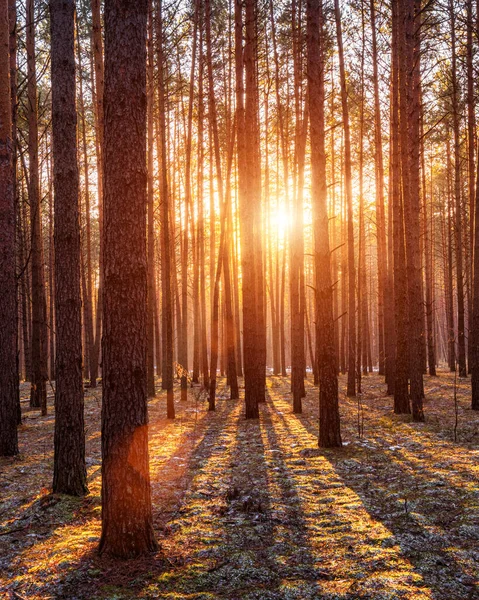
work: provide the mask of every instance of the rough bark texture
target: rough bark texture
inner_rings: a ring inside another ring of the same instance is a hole
[[[423,384],[424,324],[424,305],[422,289],[422,271],[420,241],[420,188],[419,184],[420,148],[420,103],[419,18],[420,2],[416,0],[399,0],[399,114],[401,169],[401,179],[403,198],[405,244],[407,271],[407,289],[409,305],[409,362],[410,396],[413,420],[424,421],[423,404],[424,391]]]
[[[384,170],[380,102],[377,41],[375,0],[370,0],[370,12],[372,36],[372,50],[374,94],[375,154],[376,210],[377,248],[378,272],[378,339],[379,361],[379,373],[388,375],[392,368],[391,362],[394,358],[393,353],[394,349],[388,342],[391,335],[391,330],[394,325],[392,319],[385,320],[384,314],[393,314],[393,304],[391,295],[386,292],[388,273],[384,194]]]
[[[320,447],[336,447],[341,446],[340,424],[338,402],[338,380],[335,350],[333,312],[327,202],[325,141],[324,130],[324,70],[322,42],[322,0],[308,0],[307,7],[308,84],[310,121],[312,192],[316,296],[316,318],[319,325],[317,331],[320,335],[317,345],[320,395],[319,402],[320,421],[318,442]]]
[[[258,142],[256,120],[257,97],[255,93],[256,83],[255,37],[256,9],[256,0],[248,0],[246,4],[246,43],[243,49],[243,15],[241,0],[235,0],[235,55],[236,77],[236,114],[238,134],[237,139],[239,195],[239,205],[241,213],[241,220],[240,224],[243,289],[243,345],[245,388],[245,418],[255,418],[259,416],[258,402],[264,399],[264,387],[262,392],[260,382],[261,355],[260,336],[262,306],[258,287],[261,258],[257,244],[260,233],[257,229],[258,225],[257,219],[260,185],[258,178],[256,154]]]
[[[160,142],[161,164],[160,182],[161,188],[161,266],[162,288],[162,331],[163,349],[162,386],[167,392],[167,418],[175,418],[173,382],[173,303],[172,266],[172,259],[173,255],[170,231],[171,227],[170,218],[170,205],[167,165],[168,160],[166,138],[165,93],[163,39],[162,14],[162,4],[161,0],[158,3],[157,28],[157,43],[159,78],[158,93],[160,120]]]
[[[344,139],[345,194],[347,213],[347,248],[348,296],[348,366],[347,395],[353,398],[356,394],[356,303],[356,280],[354,234],[352,186],[352,167],[348,96],[344,59],[342,31],[339,0],[334,1],[340,69],[342,114],[343,119]]]
[[[146,168],[146,60],[147,0],[132,3],[128,0],[105,0],[105,128],[104,269],[103,401],[102,412],[102,531],[99,552],[127,558],[155,550],[157,546],[153,533],[149,468],[146,373],[147,337],[147,263],[146,230],[147,177]]]
[[[153,116],[154,104],[154,70],[153,59],[154,55],[153,40],[153,19],[152,0],[149,0],[148,45],[147,109],[147,130],[148,140],[147,159],[148,163],[147,208],[147,223],[148,233],[147,237],[148,251],[148,314],[147,321],[148,339],[147,362],[147,385],[148,397],[156,397],[154,368],[155,356],[154,348],[155,340],[154,320],[156,299],[155,280],[155,241],[154,218],[154,158],[153,154],[154,140]]]
[[[457,300],[457,359],[460,377],[467,377],[465,335],[464,277],[463,268],[462,209],[461,155],[460,120],[461,116],[459,112],[459,93],[457,77],[457,71],[455,11],[454,3],[450,0],[449,4],[451,31],[451,51],[452,107],[454,146],[454,190],[455,212],[454,216],[455,226],[456,256]]]
[[[28,80],[28,100],[27,104],[28,128],[29,185],[28,192],[30,207],[31,236],[32,312],[32,341],[31,345],[32,357],[32,380],[30,404],[33,407],[40,407],[44,416],[47,411],[46,382],[48,378],[48,372],[47,357],[48,353],[47,340],[47,313],[45,288],[43,241],[41,225],[41,207],[39,181],[38,135],[37,100],[37,89],[35,59],[35,25],[34,4],[33,0],[27,0],[26,37]]]
[[[56,361],[54,463],[53,492],[80,495],[87,491],[86,482],[82,353],[80,270],[79,181],[77,159],[75,87],[74,24],[75,0],[50,0],[52,73],[52,112],[54,179],[54,233],[55,255],[62,259],[55,261],[55,289]]]
[[[471,332],[472,339],[471,350],[471,377],[472,395],[471,408],[474,410],[479,410],[479,217],[479,162],[478,160],[475,199],[475,219],[474,223],[475,231],[474,239],[473,286],[473,302]]]
[[[96,146],[98,181],[98,195],[100,242],[100,258],[95,329],[95,345],[90,367],[90,387],[96,387],[98,375],[103,307],[103,270],[102,266],[103,256],[103,200],[104,178],[103,160],[104,144],[104,78],[103,45],[101,26],[101,17],[100,0],[91,0],[92,18],[92,37],[95,81],[94,107],[97,135],[95,136]]]
[[[0,5],[0,291],[0,436],[0,456],[12,456],[18,453],[17,428],[18,412],[17,339],[17,311],[15,259],[15,216],[14,173],[10,79],[8,1],[1,0]]]
[[[398,41],[399,33],[398,27],[399,9],[397,0],[393,0],[392,7],[392,29],[391,120],[391,172],[392,176],[390,196],[390,201],[392,208],[392,220],[394,267],[394,280],[393,284],[396,344],[396,352],[394,370],[394,412],[398,414],[410,413],[408,382],[408,323],[407,319],[408,305],[406,263],[404,244],[403,211],[400,182],[399,139],[399,64],[398,59],[399,45]]]

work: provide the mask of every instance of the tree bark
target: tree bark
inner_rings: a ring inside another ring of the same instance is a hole
[[[18,446],[17,431],[19,392],[17,368],[17,294],[15,248],[15,198],[14,175],[14,147],[12,135],[12,112],[10,78],[9,31],[8,0],[0,0],[0,7],[0,288],[2,292],[0,296],[0,378],[0,456],[13,456],[18,454]]]
[[[391,180],[390,203],[392,207],[392,225],[394,252],[394,283],[393,281],[396,348],[394,379],[394,413],[399,414],[410,414],[408,380],[408,304],[407,281],[404,230],[403,207],[400,178],[401,175],[399,133],[399,0],[392,0],[392,32],[391,107]]]
[[[54,459],[53,492],[74,495],[81,495],[87,492],[86,478],[83,387],[82,366],[81,291],[80,282],[79,177],[77,159],[77,123],[75,93],[75,65],[74,34],[75,0],[50,0],[52,75],[52,117],[54,178],[54,231],[55,255],[62,259],[55,261],[55,291],[56,361]]]
[[[156,550],[157,546],[153,530],[149,468],[146,364],[147,354],[147,255],[146,232],[147,179],[146,160],[146,38],[148,9],[147,0],[132,3],[125,0],[105,0],[105,128],[104,161],[105,172],[104,223],[104,315],[102,437],[102,532],[99,552],[122,558],[128,558]]]
[[[423,405],[424,391],[423,383],[424,327],[424,304],[422,292],[422,270],[420,244],[420,187],[419,183],[420,163],[420,66],[419,58],[420,46],[420,0],[399,0],[399,88],[400,92],[399,107],[401,177],[404,217],[404,231],[407,272],[407,289],[409,305],[409,362],[410,396],[413,420],[424,421]]]
[[[342,445],[341,439],[338,400],[338,380],[335,350],[332,294],[327,202],[325,142],[324,125],[324,32],[321,0],[307,0],[308,97],[309,102],[311,150],[312,193],[316,299],[316,318],[319,324],[317,331],[320,335],[317,346],[318,351],[319,385],[319,438],[318,442],[320,447],[338,447]]]
[[[27,60],[27,86],[28,100],[27,104],[28,126],[29,187],[28,192],[30,207],[31,235],[32,310],[32,381],[30,403],[32,407],[41,408],[42,416],[47,414],[47,405],[46,382],[48,378],[47,316],[45,286],[43,240],[41,218],[41,205],[39,183],[38,132],[37,97],[36,65],[35,52],[35,23],[34,4],[33,0],[27,0],[26,32]]]
[[[345,195],[347,210],[347,238],[348,260],[347,266],[348,272],[348,364],[347,395],[353,398],[356,394],[356,304],[355,300],[356,294],[356,280],[354,236],[352,185],[352,171],[348,95],[344,59],[341,19],[339,4],[339,0],[335,0],[334,4],[340,69],[341,93],[342,110],[344,134],[344,158],[345,180]]]

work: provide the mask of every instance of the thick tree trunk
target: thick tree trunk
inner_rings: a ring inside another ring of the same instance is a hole
[[[80,265],[79,178],[77,159],[75,84],[74,22],[75,0],[50,0],[52,75],[52,114],[54,181],[54,227],[55,255],[62,259],[55,261],[55,289],[56,361],[54,460],[53,492],[80,495],[87,492],[86,480],[82,354]]]
[[[473,291],[471,288],[474,284],[474,268],[473,263],[475,236],[475,179],[476,175],[475,160],[475,154],[476,138],[475,133],[476,125],[475,110],[474,75],[473,12],[472,0],[467,0],[466,4],[467,18],[466,62],[467,76],[467,95],[466,99],[467,109],[468,173],[469,218],[469,252],[468,279],[471,283],[469,288],[470,292],[468,296],[468,321],[469,325],[468,346],[468,363],[469,371],[472,372],[472,354],[474,350],[472,345],[473,337],[471,333],[473,317],[472,313],[473,309]],[[477,17],[479,20],[479,11]]]
[[[146,213],[147,195],[146,149],[146,64],[147,0],[131,3],[124,0],[106,0],[105,11],[105,128],[104,163],[105,167],[104,230],[104,327],[103,350],[102,462],[102,532],[99,552],[126,559],[155,550],[157,546],[153,530],[149,468],[146,363],[147,355],[147,275]]]
[[[0,456],[12,456],[18,454],[18,445],[17,432],[19,393],[17,367],[17,291],[15,253],[15,197],[14,174],[14,147],[12,135],[12,110],[10,81],[8,0],[0,0],[0,232],[0,311],[0,404]]]
[[[322,0],[307,0],[308,95],[309,100],[311,150],[312,192],[316,299],[316,318],[319,323],[318,332],[320,336],[317,346],[318,350],[319,380],[319,447],[341,447],[341,441],[338,399],[338,380],[335,350],[330,257],[327,202],[325,140],[324,125],[324,34],[322,18]]]
[[[265,335],[261,225],[261,181],[259,169],[259,146],[257,82],[256,76],[257,58],[257,0],[247,0],[245,15],[245,45],[243,49],[243,24],[242,5],[240,0],[235,0],[235,40],[236,90],[237,103],[236,107],[238,152],[239,190],[239,204],[241,216],[241,244],[243,291],[243,347],[245,386],[245,418],[255,418],[259,416],[258,403],[264,400],[265,388]]]
[[[396,348],[394,379],[394,413],[399,414],[410,414],[408,380],[408,365],[409,361],[408,344],[408,301],[403,209],[400,178],[399,110],[399,0],[392,0],[392,27],[391,116],[391,183],[390,200],[392,207],[392,225],[394,249],[394,301]]]
[[[423,384],[424,328],[424,304],[422,290],[422,270],[420,244],[420,187],[419,183],[420,163],[420,63],[419,59],[420,45],[420,0],[399,0],[399,87],[400,91],[399,114],[401,161],[401,180],[403,199],[405,243],[407,271],[407,289],[409,305],[409,362],[410,396],[413,420],[424,421],[423,404],[424,391]]]

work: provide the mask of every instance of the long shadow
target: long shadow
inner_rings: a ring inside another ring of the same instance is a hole
[[[170,457],[160,465],[156,474],[152,472],[152,491],[154,502],[160,502],[163,510],[155,515],[155,524],[159,529],[167,533],[167,525],[173,518],[181,507],[184,500],[184,493],[190,486],[196,474],[197,470],[203,468],[215,450],[214,445],[217,440],[222,434],[222,428],[218,427],[222,422],[226,423],[236,406],[235,401],[217,402],[217,410],[213,412],[207,412],[194,430],[185,431],[181,436]],[[180,488],[183,493],[164,493],[165,473],[169,489],[177,492]],[[151,439],[154,444],[155,433]]]
[[[26,429],[20,430],[23,437],[20,449],[22,453],[8,464],[13,469],[22,469],[22,478],[12,482],[6,469],[4,476],[11,481],[12,491],[10,497],[21,491],[24,496],[23,506],[5,511],[6,517],[2,524],[0,540],[0,571],[14,568],[17,558],[26,553],[30,547],[47,542],[60,527],[71,525],[85,518],[99,502],[99,497],[92,493],[80,498],[54,494],[49,492],[53,470],[54,409],[52,400],[49,396],[49,414],[47,418],[36,415]],[[95,459],[91,463],[91,454],[99,454],[93,451],[92,439],[99,430],[99,405],[98,410],[93,413],[86,410],[87,421],[86,436],[88,477],[87,484],[91,486],[101,473],[101,469],[93,466],[102,464]],[[95,399],[85,396],[85,407]],[[22,412],[31,412],[29,407],[22,408]],[[21,480],[25,480],[26,486],[19,487]]]
[[[273,453],[270,472],[279,490],[280,496],[278,502],[284,512],[279,518],[281,524],[277,529],[283,529],[283,543],[273,549],[276,559],[281,556],[281,546],[284,545],[284,552],[290,559],[281,562],[282,579],[294,581],[302,597],[317,597],[324,591],[318,582],[322,580],[327,581],[335,579],[334,573],[322,564],[318,568],[318,559],[314,556],[310,541],[310,532],[308,528],[306,516],[291,467],[284,459],[283,451]],[[266,435],[270,449],[280,449],[281,445],[278,434],[272,419],[274,408],[271,397],[268,391],[268,399],[262,410],[262,418]]]
[[[415,468],[414,451],[419,452],[421,456],[417,461],[417,465],[423,476],[429,473],[432,478],[438,476],[434,468],[443,469],[441,452],[459,454],[458,460],[454,465],[454,473],[450,475],[442,472],[440,476],[453,486],[460,480],[463,486],[470,487],[471,480],[479,483],[479,475],[474,472],[474,458],[470,453],[471,449],[465,441],[456,443],[441,435],[441,431],[435,426],[430,424],[430,419],[426,418],[426,422],[418,425],[412,422],[409,416],[395,415],[391,412],[386,412],[375,406],[375,401],[379,400],[384,403],[386,398],[384,394],[378,393],[376,397],[372,398],[370,389],[366,388],[364,396],[362,400],[365,419],[365,427],[366,435],[371,432],[385,448],[404,446],[403,436],[407,437],[406,446],[402,451],[406,462],[409,455],[412,460],[411,468]],[[314,416],[312,421],[310,398],[306,401],[307,410],[299,419],[312,430],[317,422],[317,405],[313,404],[313,411]],[[342,402],[342,412],[356,411],[355,403],[347,399]],[[431,468],[427,468],[423,458],[432,462]],[[461,462],[465,463],[468,457],[470,465],[468,469]],[[383,427],[382,423],[390,424],[390,429]],[[472,415],[477,420],[479,428],[479,415]],[[429,443],[429,447],[425,444],[425,440]],[[466,452],[462,451],[464,447]]]
[[[93,504],[98,505],[99,497],[90,495],[80,499],[48,494],[27,505],[21,513],[15,515],[15,520],[10,523],[8,529],[13,534],[0,537],[0,543],[5,543],[8,549],[0,560],[0,570],[5,574],[13,568],[17,569],[16,559],[21,555],[27,556],[31,541],[26,545],[20,542],[27,533],[35,535],[29,538],[35,543],[48,544],[48,540],[58,528],[67,525],[80,525],[82,520],[92,517]],[[108,588],[122,587],[125,583],[125,570],[118,569],[118,563],[97,555],[95,540],[94,550],[89,543],[89,548],[80,558],[69,563],[65,572],[61,573],[54,586],[46,581],[33,584],[37,593],[50,593],[53,589],[56,596],[62,590],[70,590],[75,597],[90,598],[94,597],[98,591],[98,577],[102,576],[102,583]],[[143,561],[139,560],[132,563],[137,573],[137,582],[132,583],[133,577],[129,579],[130,587],[135,589],[143,586],[143,580],[152,574],[152,565],[156,565],[163,570],[171,565],[159,552],[158,556]],[[189,462],[194,461],[193,455],[206,457],[207,441],[213,441],[215,437],[208,432],[211,424],[223,417],[227,420],[227,416],[234,407],[231,403],[219,414],[205,415],[208,421],[205,425],[206,434],[193,449],[193,454]],[[193,448],[187,444],[189,431],[185,430],[178,438],[178,447],[189,452]],[[174,458],[170,457],[162,466],[168,477],[176,478],[176,469],[169,468],[174,465]],[[90,472],[89,483],[98,478],[101,473],[101,466]],[[170,423],[166,419],[156,426],[157,430],[153,435],[153,442],[156,435]],[[157,530],[161,543],[161,536],[166,534],[160,524]],[[28,581],[29,594],[34,591]],[[18,533],[19,543],[17,549],[15,542]],[[152,488],[158,483],[152,478]],[[130,561],[126,572],[131,573]],[[24,527],[24,520],[28,520],[28,527]],[[15,591],[21,592],[21,584]],[[200,431],[194,441],[198,442]],[[81,583],[81,596],[78,594]]]
[[[394,467],[402,484],[404,501],[396,501],[394,506],[388,489],[389,481],[383,489],[379,488],[378,467],[385,461],[391,461],[391,456],[378,447],[374,450],[374,454],[366,455],[363,451],[348,449],[347,458],[331,452],[322,453],[347,486],[355,492],[372,518],[383,523],[392,534],[402,554],[415,568],[431,591],[433,598],[437,600],[471,600],[479,597],[479,589],[477,585],[477,573],[467,573],[455,557],[448,551],[451,543],[433,530],[438,528],[436,522],[426,526],[424,517],[414,511],[415,506],[406,506],[407,494],[418,488],[418,479],[425,479],[408,473],[398,462]],[[293,415],[307,431],[316,435],[317,429],[306,415]],[[438,495],[437,506],[442,502],[446,507],[450,505],[450,499],[446,494],[447,488],[436,489],[434,493]],[[389,507],[389,514],[385,515],[382,507]],[[456,536],[455,543],[460,544],[462,539]],[[426,520],[430,520],[432,515],[428,514]],[[371,470],[372,463],[377,466]],[[351,470],[351,461],[355,469]],[[444,529],[444,523],[438,526]]]
[[[307,531],[299,508],[300,500],[292,480],[287,477],[287,468],[281,457],[269,451],[278,449],[278,444],[267,406],[262,404],[260,421],[246,421],[242,415],[227,427],[234,437],[234,448],[218,449],[218,460],[227,461],[227,468],[222,470],[222,481],[212,481],[215,490],[212,496],[204,500],[210,509],[214,505],[213,527],[217,527],[211,538],[198,543],[191,563],[158,588],[159,597],[173,591],[194,598],[209,594],[214,590],[216,597],[238,600],[257,598],[264,600],[278,600],[292,597],[292,587],[296,588],[296,598],[321,598],[320,589],[316,582],[326,575],[315,567],[314,557],[308,552]],[[266,443],[271,460],[266,459]]]
[[[162,463],[156,474],[152,474],[152,487],[154,526],[160,546],[158,553],[139,559],[120,561],[97,555],[96,548],[85,553],[79,560],[72,564],[57,585],[64,598],[71,594],[78,598],[109,597],[127,592],[138,594],[150,585],[154,585],[161,575],[181,567],[181,556],[170,556],[164,548],[168,546],[168,539],[174,532],[174,527],[170,528],[175,516],[181,511],[185,493],[191,485],[194,478],[196,469],[207,463],[215,449],[215,444],[222,431],[221,424],[227,422],[230,414],[235,408],[235,402],[219,403],[217,412],[204,415],[193,440],[189,436],[192,431],[185,431],[180,435],[172,456]],[[177,484],[181,489],[181,493],[168,496],[166,504],[162,504],[162,512],[158,511],[158,500],[166,500],[158,492],[158,487],[176,488]],[[178,467],[178,457],[184,457],[186,465],[180,470]],[[154,448],[154,437],[161,432],[157,431],[152,436],[151,442]],[[169,425],[166,421],[160,425]],[[81,592],[78,591],[81,582]]]

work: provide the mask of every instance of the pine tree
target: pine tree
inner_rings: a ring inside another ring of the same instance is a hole
[[[129,558],[157,549],[157,544],[153,533],[149,465],[146,371],[147,345],[147,266],[146,221],[147,187],[146,158],[146,42],[148,7],[147,0],[132,3],[126,0],[105,0],[105,47],[104,218],[104,299],[102,442],[102,530],[99,552],[123,558]]]

